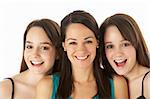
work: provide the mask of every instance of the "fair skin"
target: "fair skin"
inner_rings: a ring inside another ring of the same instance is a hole
[[[93,32],[89,29],[83,25],[78,23],[74,23],[70,25],[69,25],[66,31],[66,38],[64,43],[63,44],[64,49],[67,53],[68,57],[71,62],[72,66],[72,70],[73,74],[75,89],[73,93],[72,92],[72,97],[76,99],[78,99],[82,97],[82,99],[87,99],[93,97],[97,92],[97,87],[95,79],[93,73],[93,62],[95,58],[96,54],[96,48],[98,45],[97,39],[96,38]]]
[[[43,77],[49,69],[53,66],[55,59],[55,49],[50,40],[47,36],[45,32],[42,28],[38,27],[32,27],[28,32],[25,45],[24,55],[25,61],[29,69],[19,74],[12,77],[13,81],[14,79],[15,87],[14,91],[15,89],[14,99],[35,99],[36,95],[35,91],[36,89],[37,84]],[[8,80],[3,80],[0,85],[0,89],[2,90],[0,93],[0,99],[10,99],[12,90],[12,86],[10,81]]]
[[[75,99],[90,99],[95,96],[97,92],[97,88],[96,81],[93,74],[93,60],[95,59],[96,53],[96,48],[98,47],[98,43],[96,38],[94,34],[90,29],[83,25],[79,23],[72,23],[67,27],[66,34],[65,42],[63,42],[64,51],[66,51],[68,57],[71,62],[72,66],[72,70],[74,81],[74,89],[71,95],[72,98]],[[37,99],[49,99],[52,93],[52,81],[51,77],[45,77],[39,84],[37,88]],[[127,95],[126,91],[119,90],[120,87],[118,86],[122,86],[122,88],[124,88],[124,90],[127,90],[127,87],[124,87],[125,86],[127,86],[124,79],[122,77],[116,76],[114,78],[115,93],[116,99],[127,99]],[[119,91],[118,92],[118,93],[115,92]],[[42,86],[45,85],[47,86]]]
[[[136,59],[136,51],[134,47],[131,43],[130,41],[125,40],[116,26],[111,26],[107,28],[105,33],[104,40],[105,44],[105,48],[106,56],[109,62],[113,68],[119,75],[123,75],[124,76],[128,79],[129,83],[129,87],[130,99],[135,99],[141,95],[141,87],[143,77],[146,72],[150,71],[150,69],[147,68],[143,66],[139,65]],[[144,82],[144,96],[146,96],[146,98],[150,98],[150,86],[148,82],[150,82],[150,74],[148,74],[145,79]],[[140,87],[136,87],[139,86],[141,86]],[[117,40],[116,38],[117,36]]]

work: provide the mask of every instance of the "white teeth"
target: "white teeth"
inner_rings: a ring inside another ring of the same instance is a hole
[[[31,62],[36,65],[38,64],[42,64],[42,62],[32,61]]]
[[[86,59],[88,57],[86,56],[77,56],[77,59],[82,60]]]
[[[120,63],[126,61],[124,60],[114,60],[115,62]]]

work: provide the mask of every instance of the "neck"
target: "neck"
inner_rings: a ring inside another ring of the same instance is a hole
[[[80,83],[89,82],[94,80],[93,69],[85,69],[87,70],[83,69],[85,70],[81,69],[83,70],[80,69],[76,70],[78,69],[74,70],[73,71],[73,76],[74,82]]]
[[[125,75],[125,76],[129,81],[129,82],[137,79],[142,76],[144,75],[142,74],[146,74],[144,73],[148,70],[146,70],[147,68],[143,66],[142,66],[137,63],[131,70],[130,72]]]
[[[42,74],[36,74],[29,70],[25,70],[27,71],[22,72],[20,76],[20,79],[23,79],[21,80],[28,84],[35,86],[36,86],[39,81],[40,80],[45,76]]]

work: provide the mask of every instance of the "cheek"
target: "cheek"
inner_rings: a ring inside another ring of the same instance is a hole
[[[125,51],[126,55],[133,61],[136,61],[136,50],[134,48],[130,48],[132,49],[127,49],[129,50]]]
[[[92,53],[95,57],[96,55],[96,48],[94,48],[89,51]],[[91,46],[91,48],[92,48],[92,47]]]
[[[66,49],[67,55],[69,55],[75,51],[77,49],[74,47],[69,47]]]
[[[23,54],[24,60],[25,62],[28,67],[29,69],[30,67],[31,62],[30,64],[29,54],[28,53],[24,51],[24,56]]]
[[[24,52],[24,56],[27,57],[31,55],[32,53],[31,52],[33,51],[29,50],[26,50],[25,48]]]
[[[26,62],[27,60],[27,59],[29,55],[28,56],[29,53],[25,51],[24,52],[24,58]]]
[[[55,62],[55,58],[56,60],[55,56],[51,55],[50,57],[45,57],[45,68],[49,69],[53,67]]]
[[[44,55],[42,56],[48,61],[54,61],[56,58],[56,52],[55,51],[51,51],[47,53],[42,54]]]
[[[108,59],[109,60],[111,56],[112,52],[111,54],[111,51],[105,50],[107,60]]]

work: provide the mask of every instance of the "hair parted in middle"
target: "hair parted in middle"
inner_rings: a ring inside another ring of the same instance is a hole
[[[85,26],[91,30],[94,34],[98,42],[99,38],[99,32],[98,25],[95,19],[90,13],[81,10],[77,10],[70,13],[63,18],[61,22],[61,42],[65,42],[66,35],[66,31],[69,25],[73,23],[79,23]],[[67,56],[67,55],[66,51],[63,51],[62,56],[62,62],[61,69],[60,80],[58,89],[57,94],[58,97],[65,99],[70,96],[71,96],[71,94],[74,89],[74,87],[72,73],[71,63]],[[100,49],[98,48],[96,48],[96,54],[95,58],[93,62],[93,70],[94,76],[96,80],[97,88],[97,93],[101,99],[102,98],[106,97],[110,98],[110,86],[109,81],[104,72],[102,68],[100,68],[100,60],[99,62],[100,56]]]

